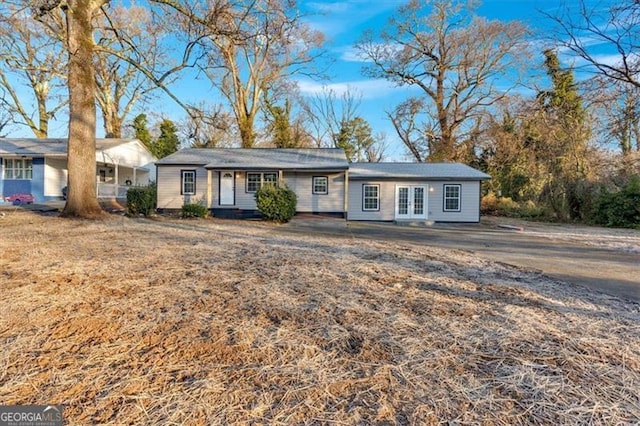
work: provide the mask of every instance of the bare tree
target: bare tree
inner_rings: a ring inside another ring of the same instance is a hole
[[[309,65],[317,57],[316,53],[323,40],[322,35],[304,24],[292,0],[239,0],[213,23],[217,27],[209,29],[216,31],[221,27],[229,32],[225,37],[215,34],[207,38],[205,49],[207,53],[207,63],[201,67],[210,80],[228,101],[235,118],[243,147],[252,147],[256,142],[255,121],[260,108],[264,92],[280,81],[295,73],[310,72]]]
[[[462,0],[451,1],[435,0],[422,1],[414,0],[401,7],[378,36],[372,32],[366,33],[356,46],[364,58],[372,62],[365,71],[368,76],[388,79],[400,85],[415,86],[421,90],[427,111],[425,128],[420,130],[429,138],[428,153],[423,153],[419,156],[433,161],[454,160],[458,158],[458,141],[467,129],[467,124],[505,95],[506,91],[498,89],[497,83],[516,68],[516,55],[523,50],[523,38],[526,33],[524,26],[517,22],[492,21],[472,14],[477,2]]]
[[[28,127],[37,138],[47,138],[49,129],[49,121],[67,105],[67,98],[60,93],[66,84],[66,66],[63,44],[52,33],[49,29],[38,25],[32,18],[27,1],[20,1],[16,4],[6,3],[0,6],[0,88],[5,93],[0,100],[0,106],[9,113],[14,123]],[[28,91],[20,91],[21,86],[27,87]],[[27,92],[29,97],[25,99]]]
[[[566,2],[556,15],[545,14],[558,25],[557,37],[559,43],[595,69],[597,73],[610,79],[630,84],[636,87],[640,88],[640,16],[640,2],[632,0],[618,0],[604,5],[600,2],[588,3],[584,0]],[[605,55],[591,46],[605,44],[610,46],[614,50],[614,55]]]
[[[357,115],[357,111],[360,106],[362,95],[354,93],[350,88],[340,95],[334,90],[327,87],[323,87],[322,91],[309,98],[302,106],[306,120],[314,130],[314,134],[313,138],[316,146],[337,146],[338,140],[337,138],[341,130],[342,124],[353,120]]]
[[[208,105],[203,102],[198,105],[192,107],[191,112],[187,117],[180,125],[180,130],[185,140],[190,142],[191,146],[201,148],[206,148],[225,147],[232,146],[235,138],[233,130],[233,119],[227,110],[226,112],[221,105]]]
[[[96,120],[94,54],[94,20],[96,15],[108,0],[38,0],[35,4],[35,9],[40,17],[57,10],[63,10],[66,22],[66,44],[68,55],[67,77],[69,96],[69,104],[68,165],[68,191],[67,200],[62,216],[91,218],[103,216],[102,210],[97,200],[95,183],[96,169],[95,163],[96,153]]]
[[[611,138],[617,144],[624,157],[634,151],[640,152],[640,88],[633,85],[604,77],[597,77],[589,80],[585,84],[586,88],[584,92],[588,93],[591,108],[596,112],[595,117],[600,127],[598,134],[604,136],[606,140],[600,141],[609,145]]]
[[[96,73],[96,99],[101,112],[105,134],[109,138],[121,138],[122,128],[127,116],[138,102],[147,98],[158,86],[140,71],[141,66],[149,70],[167,67],[166,48],[159,42],[166,33],[165,23],[152,19],[150,8],[131,5],[128,7],[120,6],[112,8],[108,15],[103,13],[102,18],[97,21],[95,34],[96,42],[100,48],[93,57]],[[112,51],[118,51],[120,56],[124,55],[135,59],[136,63],[128,62],[108,53]],[[167,80],[164,85],[171,83]],[[126,36],[126,42],[122,41]]]

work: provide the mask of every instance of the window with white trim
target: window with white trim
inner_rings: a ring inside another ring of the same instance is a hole
[[[326,176],[314,176],[312,179],[312,193],[315,194],[325,195],[328,194],[328,177]]]
[[[362,192],[363,200],[363,211],[379,211],[379,185],[375,184],[376,185],[368,184],[364,184]]]
[[[4,169],[3,178],[7,180],[31,180],[33,175],[33,164],[32,159],[28,158],[22,158],[18,159],[4,159]]]
[[[181,170],[181,194],[186,195],[194,195],[196,192],[196,170]]]
[[[454,185],[444,185],[443,192],[443,210],[446,212],[461,212],[461,185],[458,184]]]
[[[277,185],[277,173],[271,172],[246,172],[246,192],[256,192],[261,186],[266,185]]]

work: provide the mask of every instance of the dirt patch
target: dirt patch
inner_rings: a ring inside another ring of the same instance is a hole
[[[64,403],[68,423],[142,424],[175,423],[202,424],[252,423],[257,424],[435,424],[443,422],[502,424],[543,423],[632,423],[640,418],[640,311],[638,305],[564,285],[542,275],[487,261],[466,252],[405,244],[310,236],[282,236],[278,227],[257,222],[160,220],[154,221],[114,216],[103,222],[68,220],[17,211],[1,217],[0,276],[4,307],[0,314],[0,401],[6,404]]]

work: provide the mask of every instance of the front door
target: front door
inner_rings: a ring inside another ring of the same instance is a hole
[[[220,205],[235,205],[235,198],[234,194],[235,186],[235,172],[221,172],[220,181]]]
[[[396,204],[395,215],[396,219],[427,219],[427,187],[424,185],[398,185],[396,188]]]

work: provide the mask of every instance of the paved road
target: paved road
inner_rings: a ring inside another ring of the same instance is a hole
[[[368,239],[401,241],[440,247],[468,250],[489,259],[531,269],[539,270],[548,275],[568,282],[592,288],[605,293],[640,303],[640,255],[591,246],[573,242],[552,240],[543,237],[484,225],[450,224],[443,225],[437,224],[431,227],[398,226],[390,223],[366,222],[349,222],[327,219],[295,219],[283,230],[294,233],[320,233]]]

